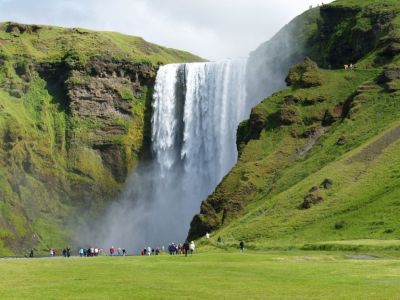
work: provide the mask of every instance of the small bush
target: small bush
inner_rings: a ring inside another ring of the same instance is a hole
[[[342,229],[345,225],[345,221],[340,221],[336,222],[334,226],[336,230],[338,230]]]

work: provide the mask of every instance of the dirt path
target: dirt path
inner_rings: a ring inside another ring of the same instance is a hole
[[[347,162],[349,163],[364,162],[368,162],[373,160],[379,156],[385,149],[400,139],[400,125],[399,125],[388,132],[366,147],[362,151],[350,158]]]
[[[300,151],[297,152],[297,156],[300,157],[304,156],[312,149],[315,144],[322,136],[322,135],[326,133],[330,127],[321,127],[315,130],[315,131]]]

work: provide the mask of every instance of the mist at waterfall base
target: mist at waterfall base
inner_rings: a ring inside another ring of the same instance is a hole
[[[160,67],[157,75],[152,106],[153,110],[152,125],[152,149],[153,159],[146,163],[141,163],[131,175],[119,200],[111,206],[94,235],[96,243],[105,247],[113,245],[136,250],[146,246],[157,247],[166,246],[172,242],[183,242],[187,235],[192,218],[199,211],[200,203],[211,193],[237,160],[236,139],[236,130],[239,123],[248,117],[252,104],[247,102],[245,82],[247,60],[229,60],[221,62],[181,64],[173,64]]]
[[[199,212],[201,203],[216,187],[237,161],[236,132],[240,121],[248,118],[252,107],[271,94],[285,87],[285,79],[289,66],[303,58],[303,47],[293,44],[303,27],[295,19],[268,41],[251,53],[248,59],[230,60],[220,62],[181,64],[173,64],[160,67],[157,75],[152,106],[153,110],[152,123],[152,160],[146,162],[142,161],[130,176],[119,199],[108,208],[105,216],[95,223],[96,230],[82,231],[79,240],[85,243],[90,242],[102,247],[117,246],[136,252],[141,248],[147,246],[155,247],[166,246],[172,242],[183,242],[187,236],[192,217]]]

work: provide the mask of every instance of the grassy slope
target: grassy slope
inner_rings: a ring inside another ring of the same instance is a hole
[[[356,260],[343,254],[309,253],[300,252],[288,253],[248,253],[244,254],[234,253],[214,253],[200,254],[185,258],[184,256],[90,258],[15,260],[1,260],[0,266],[5,275],[0,284],[0,298],[5,299],[82,299],[125,299],[130,298],[143,299],[266,299],[394,299],[399,294],[398,275],[400,264],[398,260],[389,258],[374,260]]]
[[[302,89],[289,88],[271,96],[253,109],[252,118],[262,122],[264,127],[259,137],[254,137],[247,143],[239,144],[241,153],[238,163],[222,182],[213,195],[203,204],[200,220],[213,226],[223,223],[222,228],[214,233],[214,240],[220,235],[225,244],[236,244],[238,240],[244,239],[255,247],[265,248],[274,247],[291,247],[323,241],[376,238],[381,239],[397,239],[400,233],[399,203],[400,189],[399,183],[400,165],[400,136],[389,132],[400,125],[399,92],[390,93],[374,82],[385,65],[376,61],[382,49],[378,47],[358,62],[356,71],[332,70],[322,70],[323,85],[317,87]],[[343,104],[351,109],[344,119],[339,118],[304,157],[297,154],[309,140],[301,135],[310,128],[319,128],[326,110],[332,114]],[[285,105],[283,99],[289,95],[302,99],[316,99],[321,96],[328,99],[322,103],[306,104],[301,101],[293,106],[298,116],[295,124],[283,127],[278,121],[278,117]],[[327,178],[334,181],[332,189],[319,188],[316,194],[324,200],[307,210],[299,208],[312,187],[320,185]],[[333,6],[354,6],[363,11],[367,6],[380,9],[384,4],[373,1],[343,1],[333,2]],[[239,131],[239,142],[247,130],[255,130],[248,120]],[[399,11],[400,5],[397,1],[385,1],[389,11]],[[389,35],[396,35],[400,16],[391,21],[395,25]],[[400,57],[396,56],[386,63],[397,65]],[[342,136],[346,141],[344,145],[336,144]],[[392,137],[392,143],[385,143]]]
[[[9,255],[13,252],[27,251],[30,247],[37,246],[39,251],[48,247],[64,247],[69,235],[70,216],[76,213],[76,209],[88,209],[94,211],[102,207],[102,202],[112,197],[122,184],[115,181],[97,153],[87,145],[92,136],[93,129],[102,126],[101,120],[72,118],[68,106],[65,93],[62,89],[54,90],[38,73],[37,66],[41,64],[55,65],[60,62],[84,65],[91,60],[104,57],[113,60],[149,66],[155,76],[154,70],[160,65],[168,63],[198,61],[202,59],[189,53],[162,47],[149,43],[140,38],[109,32],[97,32],[81,29],[68,29],[56,27],[42,26],[37,30],[36,26],[17,25],[9,32],[10,23],[0,23],[0,255]],[[133,121],[114,120],[118,126],[126,127],[126,135],[116,136],[107,143],[122,144],[126,148],[127,160],[131,169],[138,160],[137,154],[142,147],[146,119],[145,112],[152,89],[151,85],[144,86],[141,98],[136,99],[131,90],[132,83],[128,81],[126,86],[111,88],[120,88],[122,98],[132,103]],[[83,85],[98,80],[89,76],[82,78],[72,77],[68,80],[81,81]],[[61,80],[64,74],[56,74]],[[70,145],[71,139],[76,144]]]
[[[77,28],[72,29],[52,26],[40,26],[39,30],[32,29],[29,26],[25,34],[16,34],[4,32],[9,23],[0,23],[0,27],[1,53],[6,55],[31,57],[40,61],[59,60],[68,52],[76,52],[84,61],[93,56],[101,56],[108,53],[117,59],[124,59],[139,62],[151,62],[153,65],[186,61],[199,61],[200,58],[188,52],[163,47],[147,42],[141,38],[112,32],[99,32]]]

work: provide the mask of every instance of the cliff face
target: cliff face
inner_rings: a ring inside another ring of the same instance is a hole
[[[298,17],[269,42],[262,45],[251,55],[249,66],[254,66],[261,75],[249,83],[249,96],[272,91],[267,78],[286,83],[290,86],[274,94],[253,108],[250,118],[239,126],[237,137],[240,156],[237,164],[207,200],[202,203],[200,213],[193,218],[189,234],[190,239],[202,237],[207,231],[217,231],[213,236],[220,236],[228,244],[243,239],[255,245],[275,247],[290,246],[307,242],[341,239],[374,238],[393,238],[395,232],[399,230],[398,213],[391,208],[398,206],[396,197],[400,192],[395,181],[391,180],[394,173],[399,172],[398,137],[395,129],[400,118],[397,106],[399,94],[397,71],[400,58],[397,43],[399,35],[399,18],[400,7],[397,1],[351,1],[343,0],[311,10]],[[355,63],[355,70],[343,70],[343,64]],[[311,57],[289,69],[289,62],[296,63],[305,56]],[[261,71],[270,66],[274,72]],[[378,183],[372,180],[378,177],[383,180]],[[353,155],[361,159],[356,164]],[[292,45],[286,51],[283,45]],[[392,142],[388,143],[381,142],[387,139]]]
[[[0,255],[25,252],[34,246],[39,252],[49,247],[63,247],[70,239],[70,232],[97,215],[118,193],[128,174],[140,159],[145,159],[149,154],[149,141],[152,91],[158,66],[167,63],[202,60],[188,53],[160,47],[146,42],[141,39],[113,33],[101,33],[84,30],[8,23],[2,23],[0,27],[0,234]]]
[[[340,0],[327,5],[311,9],[296,18],[283,28],[270,40],[261,45],[250,54],[248,66],[248,97],[256,104],[269,95],[285,87],[284,80],[290,66],[298,62],[307,56],[316,62],[320,66],[327,69],[343,68],[345,64],[354,64],[377,48],[381,49],[378,56],[374,56],[374,61],[368,61],[375,66],[386,63],[392,59],[394,55],[400,53],[399,33],[396,21],[399,11],[398,5],[391,0],[378,3],[368,0],[363,2],[357,1]]]

